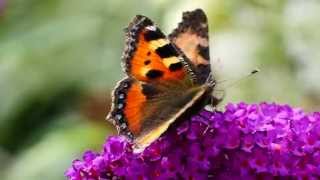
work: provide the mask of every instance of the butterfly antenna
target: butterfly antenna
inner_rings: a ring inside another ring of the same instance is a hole
[[[230,84],[225,87],[229,87],[227,88],[232,87],[236,85],[242,81],[245,80],[250,77],[258,73],[259,72],[261,71],[257,68],[255,69],[254,69],[249,73],[238,79],[232,80],[225,80],[217,81],[216,84],[221,84],[228,83]]]

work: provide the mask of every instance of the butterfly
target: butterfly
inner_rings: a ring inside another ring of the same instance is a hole
[[[143,149],[158,138],[167,130],[170,125],[189,110],[196,107],[201,108],[208,103],[209,98],[213,106],[217,105],[221,99],[216,98],[211,95],[216,84],[210,69],[208,29],[207,18],[203,10],[198,9],[183,13],[182,20],[169,36],[165,36],[163,32],[148,18],[138,14],[132,21],[126,29],[126,38],[125,47],[122,58],[122,67],[127,76],[118,83],[112,93],[112,107],[107,117],[116,127],[119,133],[125,136],[133,142],[136,148]]]

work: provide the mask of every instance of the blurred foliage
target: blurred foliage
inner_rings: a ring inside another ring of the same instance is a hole
[[[46,132],[43,132],[44,136],[30,148],[21,153],[17,156],[14,164],[6,170],[6,179],[10,180],[13,179],[17,180],[34,179],[47,179],[49,176],[53,179],[63,179],[63,173],[60,171],[69,167],[72,160],[80,156],[83,151],[90,147],[97,150],[100,149],[105,137],[105,129],[101,126],[88,122],[83,122],[80,124],[76,124],[76,122],[83,119],[77,115],[69,114],[56,119],[57,122],[49,129],[46,129]]]
[[[223,0],[175,1],[163,0],[145,1],[103,0],[86,1],[82,0],[27,0],[0,0],[0,160],[0,179],[62,179],[64,170],[68,167],[73,159],[78,158],[85,149],[98,149],[108,135],[116,132],[104,119],[110,106],[110,90],[123,75],[120,69],[120,61],[124,40],[123,29],[136,14],[144,14],[154,20],[167,33],[177,25],[183,11],[202,8],[207,12],[210,26],[210,40],[213,69],[219,83],[217,89],[226,92],[225,102],[221,103],[244,101],[250,102],[275,101],[302,107],[308,111],[319,110],[320,104],[320,70],[320,35],[317,31],[320,27],[319,18],[320,2],[316,0],[303,1],[253,0]],[[257,66],[261,70],[255,77],[238,80]]]

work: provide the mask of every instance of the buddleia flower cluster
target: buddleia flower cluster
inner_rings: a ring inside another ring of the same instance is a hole
[[[170,128],[161,137],[140,153],[134,153],[132,144],[122,136],[112,136],[107,139],[100,153],[89,151],[84,153],[82,159],[73,160],[71,167],[64,173],[69,180],[120,179],[236,179],[244,179],[297,177],[311,179],[316,179],[320,177],[320,112],[306,113],[301,109],[273,103],[248,104],[243,103],[228,104],[223,112],[211,112],[203,110],[197,114]]]

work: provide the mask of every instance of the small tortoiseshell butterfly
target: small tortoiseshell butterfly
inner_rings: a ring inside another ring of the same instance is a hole
[[[209,57],[208,25],[205,13],[200,9],[189,12],[184,12],[182,21],[174,31],[167,37],[161,31],[149,18],[141,15],[136,16],[126,29],[126,44],[122,59],[123,68],[127,75],[124,79],[119,82],[113,92],[113,99],[112,108],[107,117],[110,120],[116,125],[119,133],[124,135],[133,141],[137,148],[144,148],[159,137],[169,126],[173,122],[189,109],[196,106],[200,108],[207,104],[209,99],[214,107],[219,101],[219,99],[212,97],[211,94],[215,85],[215,81],[211,73]]]

